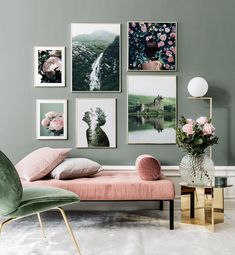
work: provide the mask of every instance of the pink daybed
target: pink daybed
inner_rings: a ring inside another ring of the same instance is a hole
[[[80,198],[81,202],[90,201],[156,201],[160,201],[160,209],[163,209],[163,201],[169,201],[170,207],[170,229],[174,229],[174,207],[175,191],[173,182],[166,179],[162,174],[160,179],[155,181],[145,181],[140,179],[136,171],[123,171],[111,170],[109,171],[102,171],[91,177],[87,178],[80,178],[69,180],[45,179],[32,182],[23,182],[24,185],[30,184],[31,185],[43,185],[57,187],[71,191],[77,194]]]

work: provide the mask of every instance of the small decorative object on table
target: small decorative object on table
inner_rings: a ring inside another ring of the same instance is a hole
[[[186,119],[183,115],[179,122],[179,126],[177,129],[177,145],[185,150],[188,153],[182,159],[180,165],[180,175],[184,181],[191,185],[197,186],[206,185],[210,184],[214,175],[214,164],[212,159],[208,156],[205,153],[206,148],[213,145],[218,143],[218,138],[215,134],[215,127],[211,124],[211,120],[206,117],[201,117],[196,120],[190,119]]]
[[[227,187],[227,177],[222,176],[219,176],[215,177],[215,187]]]

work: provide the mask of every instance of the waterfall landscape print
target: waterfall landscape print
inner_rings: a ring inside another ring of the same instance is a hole
[[[71,25],[72,58],[72,92],[119,92],[120,90],[120,24],[91,24],[75,23]]]
[[[172,144],[176,143],[176,125],[177,119],[176,115],[177,111],[176,102],[176,76],[158,76],[144,75],[140,76],[134,75],[128,76],[128,144]]]

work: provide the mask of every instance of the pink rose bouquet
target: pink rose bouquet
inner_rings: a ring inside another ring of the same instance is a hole
[[[189,153],[194,156],[199,156],[204,153],[206,148],[213,145],[218,143],[218,138],[215,134],[215,129],[213,125],[211,124],[211,120],[206,117],[199,117],[196,121],[192,119],[186,119],[183,115],[179,121],[179,126],[176,131],[177,135],[177,145],[182,148]]]
[[[41,125],[45,128],[49,130],[51,132],[53,132],[54,136],[59,136],[63,134],[64,124],[64,120],[63,115],[56,112],[49,112],[45,114],[45,118],[41,121]]]

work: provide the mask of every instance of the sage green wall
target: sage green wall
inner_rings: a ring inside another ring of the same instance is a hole
[[[127,49],[126,24],[128,20],[173,21],[178,21],[178,71],[170,75],[178,75],[178,113],[193,117],[202,114],[207,114],[208,106],[206,102],[194,102],[188,100],[187,83],[193,76],[204,76],[208,81],[210,86],[208,96],[214,96],[214,124],[217,129],[217,134],[220,138],[219,145],[214,146],[214,159],[217,165],[235,165],[235,84],[234,80],[235,66],[235,35],[234,31],[235,23],[234,14],[235,4],[234,0],[110,0],[6,0],[0,0],[0,28],[1,34],[0,47],[0,149],[5,152],[16,162],[32,150],[43,146],[62,147],[75,147],[75,97],[114,97],[118,98],[117,119],[117,149],[73,149],[71,156],[80,156],[92,158],[103,164],[133,164],[137,155],[144,153],[150,153],[157,156],[164,164],[174,165],[178,164],[183,154],[175,145],[126,145],[126,121],[127,105],[126,101],[127,55]],[[70,38],[70,26],[71,22],[114,22],[122,24],[122,93],[112,93],[88,94],[71,93]],[[35,114],[35,99],[69,99],[69,139],[65,141],[36,141]],[[33,46],[65,46],[67,55],[66,70],[66,88],[33,88]]]

